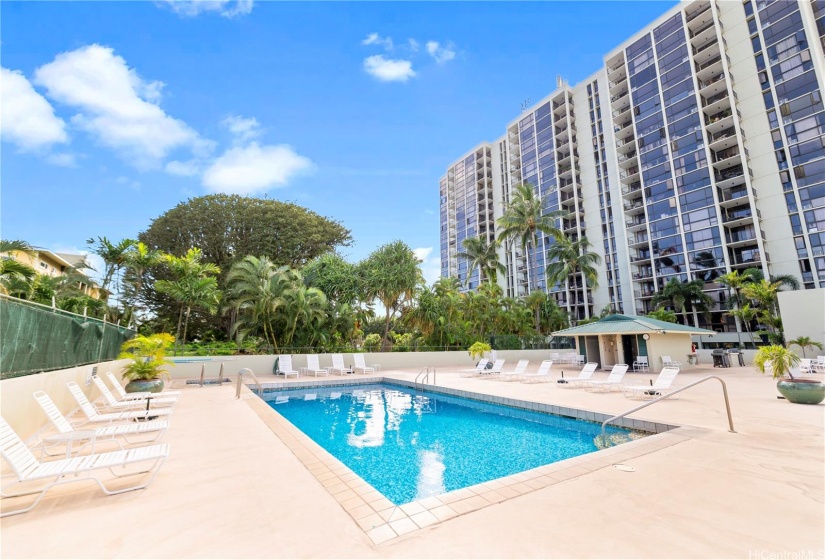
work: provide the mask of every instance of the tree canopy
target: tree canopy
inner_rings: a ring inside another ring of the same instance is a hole
[[[138,237],[148,247],[176,255],[183,255],[192,247],[200,248],[205,262],[213,263],[228,273],[232,265],[248,255],[265,256],[278,266],[301,267],[312,259],[333,250],[339,246],[348,246],[351,242],[350,231],[337,222],[297,205],[264,198],[243,197],[238,195],[215,194],[190,199],[178,205],[152,221],[150,227]]]

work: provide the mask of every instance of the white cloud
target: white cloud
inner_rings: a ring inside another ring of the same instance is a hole
[[[222,16],[228,18],[249,14],[252,10],[254,4],[253,0],[162,0],[162,3],[170,8],[179,15],[187,17],[194,17],[204,13],[217,13]]]
[[[231,115],[223,120],[221,124],[229,129],[234,138],[235,142],[240,143],[246,143],[260,136],[261,134],[261,128],[259,122],[254,118],[246,118],[235,115]]]
[[[13,143],[23,150],[33,150],[45,148],[57,143],[65,143],[69,140],[65,130],[65,122],[56,116],[53,109],[47,100],[35,91],[31,84],[21,72],[0,68],[0,133],[2,139]]]
[[[185,162],[177,161],[171,161],[166,164],[165,169],[166,172],[172,175],[183,176],[194,176],[199,174],[202,165],[200,161],[196,160],[190,160]]]
[[[209,153],[212,144],[202,139],[185,123],[168,115],[155,101],[159,98],[163,84],[157,81],[149,82],[142,80],[123,58],[115,54],[112,48],[94,44],[58,55],[52,62],[36,69],[34,82],[45,87],[50,98],[80,111],[71,119],[72,123],[94,135],[101,143],[118,151],[137,167],[156,167],[159,161],[175,149],[187,148],[200,154]]]
[[[419,50],[419,46],[420,46],[418,41],[412,38],[408,38],[408,45],[410,49],[412,52],[416,52]]]
[[[384,47],[388,51],[393,50],[393,42],[391,37],[387,37],[383,38],[377,33],[371,33],[363,40],[362,40],[361,44],[366,46],[373,45],[379,45]]]
[[[431,285],[440,278],[441,270],[440,255],[431,256],[433,252],[433,248],[431,246],[426,248],[417,248],[413,250],[415,255],[421,262],[420,266],[425,280],[428,285]]]
[[[442,47],[438,41],[428,41],[426,44],[426,49],[428,53],[438,64],[442,64],[455,58],[456,53],[452,45],[446,45]]]
[[[211,192],[245,195],[264,192],[271,188],[285,186],[294,176],[310,171],[313,163],[307,158],[299,155],[290,146],[284,145],[259,146],[255,141],[245,146],[236,146],[231,148],[215,160],[203,173],[202,184]]]
[[[76,159],[74,154],[68,153],[60,153],[56,154],[52,154],[46,158],[47,162],[57,166],[64,167],[76,167]]]
[[[405,60],[387,59],[380,55],[375,55],[367,58],[363,61],[364,70],[371,75],[381,81],[398,81],[405,82],[416,74],[412,67],[411,61]]]

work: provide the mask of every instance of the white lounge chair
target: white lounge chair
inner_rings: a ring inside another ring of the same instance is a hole
[[[637,356],[632,365],[634,371],[649,371],[649,364],[647,356]]]
[[[490,378],[498,376],[502,373],[503,366],[505,362],[505,359],[496,359],[492,367],[493,368],[483,370],[481,373],[481,377],[485,377],[489,376]]]
[[[49,489],[57,485],[85,480],[94,480],[106,494],[111,495],[144,488],[152,482],[169,453],[169,444],[162,444],[104,453],[81,456],[40,463],[16,433],[3,418],[0,418],[0,449],[3,458],[11,467],[18,480],[9,485],[41,480],[50,482],[38,490],[27,490],[19,492],[9,492],[3,487],[0,493],[4,498],[35,494],[39,494],[33,503],[27,507],[10,511],[4,510],[0,517],[4,517],[28,512],[37,505]],[[78,476],[106,468],[117,478],[155,471],[145,483],[117,490],[109,490],[98,476]],[[115,468],[143,462],[152,462],[149,468],[137,472],[115,473]]]
[[[292,355],[280,355],[278,358],[278,370],[276,375],[284,375],[285,379],[291,376],[299,377],[299,372],[293,369],[292,360]]]
[[[92,379],[103,397],[106,408],[112,410],[131,410],[145,408],[148,402],[150,407],[165,406],[173,406],[177,401],[177,397],[167,398],[146,397],[140,400],[117,400],[101,378],[93,374]]]
[[[153,417],[171,415],[173,408],[156,408],[148,410],[132,410],[108,413],[100,413],[87,398],[78,385],[74,382],[68,382],[67,386],[83,412],[87,418],[87,422],[81,422],[80,425],[88,423],[102,423],[123,422],[131,420],[147,420]]]
[[[799,366],[800,373],[811,374],[816,372],[814,368],[812,359],[808,359],[802,358],[804,359],[800,359]]]
[[[524,374],[529,363],[529,360],[520,360],[517,364],[515,368],[512,372],[503,372],[500,374],[500,378],[507,381],[520,379]]]
[[[585,364],[586,356],[581,354],[575,355],[577,354],[574,354],[572,363],[575,365],[583,365]]]
[[[164,435],[170,424],[166,421],[152,421],[148,422],[121,424],[88,430],[94,433],[94,437],[87,443],[111,440],[122,449],[123,445],[121,439],[130,445],[138,443],[150,443],[156,441]],[[44,391],[38,391],[34,393],[34,397],[58,432],[62,434],[68,434],[76,431],[66,417],[62,414],[54,403]],[[44,451],[48,454],[48,448],[60,445],[59,441],[51,442],[48,435],[42,439]],[[130,441],[131,436],[140,436],[146,434],[153,435],[152,439],[141,439],[137,441]]]
[[[307,358],[307,366],[305,369],[306,376],[311,374],[317,377],[319,375],[328,375],[329,373],[327,369],[322,369],[319,364],[319,358],[317,354],[308,354],[306,360]]]
[[[622,385],[621,389],[625,397],[632,397],[653,398],[664,395],[668,395],[674,388],[672,384],[679,372],[678,367],[664,367],[652,385],[639,384],[631,385]]]
[[[182,391],[163,391],[159,393],[145,392],[141,392],[127,393],[123,387],[112,372],[105,373],[120,399],[118,400],[137,400],[144,399],[151,396],[154,397],[179,397]]]
[[[664,367],[675,367],[680,369],[683,363],[672,360],[669,355],[663,355],[661,358]]]
[[[522,374],[522,381],[529,382],[548,382],[551,378],[550,371],[553,364],[553,360],[545,360],[540,365],[539,369],[534,373],[526,373]]]
[[[589,381],[598,366],[598,363],[592,362],[587,362],[577,377],[557,379],[557,382],[567,387],[581,387],[585,381]]]
[[[628,369],[628,364],[615,364],[606,380],[593,380],[584,382],[585,388],[600,391],[610,391],[615,387],[620,388],[624,376]]]
[[[483,373],[485,370],[490,360],[486,358],[482,358],[476,365],[475,369],[466,371],[461,374],[462,377],[474,377]]]
[[[344,359],[342,354],[332,354],[332,366],[327,369],[329,373],[336,373],[339,375],[348,375],[354,373],[353,369],[346,367],[344,363]]]
[[[817,359],[813,364],[815,371],[825,373],[825,356],[817,356]]]
[[[375,364],[372,366],[366,366],[364,355],[361,353],[353,353],[354,365],[354,369],[357,374],[359,372],[363,374],[371,373],[375,374],[376,370],[380,369],[380,365]]]

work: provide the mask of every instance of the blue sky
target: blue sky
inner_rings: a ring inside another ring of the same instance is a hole
[[[359,260],[384,243],[400,238],[425,256],[425,272],[431,281],[438,275],[438,180],[448,164],[483,140],[494,140],[519,113],[522,99],[538,100],[552,91],[557,73],[575,84],[600,66],[603,55],[668,9],[675,2],[413,3],[290,3],[234,1],[211,2],[2,2],[2,39],[2,200],[0,233],[4,239],[21,239],[56,250],[84,250],[86,238],[103,235],[115,240],[138,235],[152,220],[185,199],[213,192],[239,193],[292,201],[337,220],[353,231],[354,245],[343,250],[350,259]]]

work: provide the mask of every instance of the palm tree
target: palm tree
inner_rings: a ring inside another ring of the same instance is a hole
[[[804,359],[806,357],[805,352],[805,348],[813,349],[815,347],[819,349],[819,350],[823,350],[823,346],[822,343],[817,342],[806,336],[801,336],[788,342],[787,347],[789,348],[794,345],[799,346],[802,350]]]
[[[322,324],[326,317],[327,299],[323,292],[317,288],[307,288],[302,282],[296,284],[292,289],[288,289],[283,293],[284,308],[288,318],[288,329],[284,339],[284,344],[289,345],[293,340],[299,321],[303,325]]]
[[[285,276],[288,267],[277,267],[266,257],[248,256],[232,266],[226,278],[227,290],[225,299],[228,304],[227,310],[233,307],[238,314],[238,319],[233,326],[231,332],[238,335],[240,341],[252,332],[261,329],[265,340],[277,351],[278,345],[273,326],[275,314],[284,304],[282,297],[283,288],[288,282]]]
[[[535,279],[535,267],[529,264],[528,247],[533,249],[534,257],[537,250],[537,232],[559,237],[563,235],[555,225],[555,220],[568,213],[560,210],[549,212],[544,211],[545,200],[539,196],[535,188],[531,184],[524,183],[514,187],[514,192],[509,203],[505,205],[503,215],[498,219],[497,224],[500,229],[499,238],[502,242],[518,239],[525,257],[530,267],[530,278],[533,286],[528,285],[528,292],[535,288],[537,283]]]
[[[773,275],[769,277],[770,283],[778,283],[780,287],[785,286],[795,291],[800,289],[801,285],[797,277],[790,275]],[[750,283],[757,283],[765,279],[761,269],[752,267],[745,269],[742,275],[746,277]]]
[[[534,327],[537,333],[541,333],[541,312],[547,304],[548,298],[546,292],[540,291],[535,291],[528,294],[524,301],[527,307],[533,311],[534,319]]]
[[[163,259],[172,273],[174,280],[160,280],[155,283],[155,288],[158,292],[167,294],[180,305],[178,325],[176,333],[176,340],[180,340],[181,327],[183,323],[184,333],[183,339],[184,343],[190,314],[192,307],[200,307],[214,314],[220,294],[214,276],[220,273],[220,268],[213,263],[202,262],[202,252],[197,248],[190,248],[182,258],[172,255],[164,255]]]
[[[506,273],[506,268],[498,259],[496,243],[489,243],[484,237],[474,237],[463,240],[464,251],[458,253],[457,256],[468,260],[470,265],[467,280],[468,285],[473,272],[475,268],[479,268],[479,283],[484,277],[489,282],[495,282],[497,277],[497,272]]]
[[[185,345],[189,318],[192,308],[201,308],[213,315],[217,310],[220,297],[220,291],[217,284],[217,279],[213,277],[187,276],[178,280],[171,281],[167,280],[159,280],[154,287],[160,292],[168,295],[181,305],[182,310],[185,309],[185,316],[183,326],[183,333],[181,345]]]
[[[35,277],[37,273],[32,267],[24,263],[20,262],[14,258],[14,253],[21,252],[30,255],[34,255],[34,250],[27,242],[20,240],[0,240],[0,254],[8,254],[10,258],[5,258],[0,259],[0,293],[11,294],[25,292],[27,287]]]
[[[767,334],[773,344],[783,343],[783,337],[781,333],[782,327],[781,318],[778,311],[778,300],[777,293],[781,285],[781,281],[772,282],[764,279],[759,280],[761,281],[749,283],[743,287],[742,292],[744,296],[752,301],[757,303],[758,307],[757,314],[759,321],[768,328]]]
[[[106,236],[98,238],[96,243],[94,238],[87,239],[87,244],[93,246],[92,252],[103,259],[105,267],[101,288],[108,291],[115,274],[125,266],[127,261],[127,253],[134,245],[136,241],[132,239],[124,239],[117,243],[112,243]]]
[[[662,305],[667,305],[673,307],[676,312],[687,316],[688,307],[694,315],[694,326],[698,326],[698,320],[697,311],[701,312],[705,315],[709,314],[710,308],[713,303],[712,298],[703,292],[704,284],[701,280],[695,280],[688,282],[681,282],[675,279],[671,279],[653,298],[652,303],[657,306]]]
[[[134,318],[135,313],[146,279],[148,273],[151,268],[161,263],[166,258],[164,253],[159,250],[150,249],[147,245],[142,242],[137,242],[126,252],[124,264],[126,269],[125,278],[126,282],[130,285],[132,292],[129,299],[133,301],[131,308],[131,313]]]
[[[556,238],[554,243],[547,252],[547,258],[551,261],[546,270],[546,274],[548,286],[555,284],[564,284],[568,304],[572,303],[570,298],[569,279],[571,275],[581,274],[585,288],[589,287],[594,288],[598,287],[598,272],[595,266],[601,262],[601,257],[597,254],[589,251],[591,245],[585,236],[575,241],[561,235]],[[589,309],[586,305],[588,317]]]

